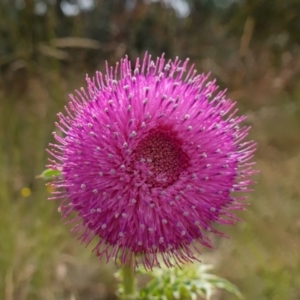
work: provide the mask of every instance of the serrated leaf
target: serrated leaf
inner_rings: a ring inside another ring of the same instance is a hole
[[[233,294],[242,300],[242,296],[237,287],[226,280],[215,275],[208,273],[212,268],[212,265],[207,265],[202,263],[198,264],[194,263],[194,264],[181,269],[176,267],[172,268],[168,268],[164,267],[160,268],[154,268],[152,272],[147,273],[153,278],[140,292],[140,299],[149,300],[170,300],[179,299],[194,300],[200,297],[207,300],[211,299],[217,289],[222,289]],[[142,271],[141,273],[146,273]]]

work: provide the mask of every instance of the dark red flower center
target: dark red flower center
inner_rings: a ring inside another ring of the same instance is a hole
[[[167,187],[177,181],[180,174],[187,168],[189,159],[182,149],[182,142],[171,132],[157,129],[151,131],[147,137],[140,141],[136,149],[136,154],[135,158],[140,162],[147,164],[149,170],[147,178],[147,182],[156,187]]]

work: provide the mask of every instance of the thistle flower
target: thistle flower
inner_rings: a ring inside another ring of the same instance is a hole
[[[247,192],[252,182],[250,177],[254,172],[249,161],[255,149],[254,141],[242,142],[250,129],[239,125],[246,117],[236,115],[235,103],[226,97],[226,91],[218,91],[215,81],[208,81],[209,75],[202,74],[198,75],[193,65],[188,68],[189,58],[182,62],[177,58],[166,62],[163,55],[154,61],[146,54],[141,65],[137,58],[134,68],[126,56],[114,68],[106,65],[106,75],[98,71],[93,79],[86,77],[88,89],[77,91],[66,108],[66,114],[58,113],[59,121],[56,125],[62,134],[54,133],[57,144],[51,144],[49,152],[56,160],[50,160],[52,169],[61,171],[62,176],[55,181],[55,191],[52,199],[63,199],[60,210],[64,219],[74,212],[76,216],[73,220],[76,224],[73,230],[77,233],[81,232],[80,238],[83,243],[89,244],[95,236],[100,238],[94,250],[99,257],[106,256],[107,260],[119,258],[123,265],[140,257],[145,269],[159,264],[158,254],[167,266],[172,266],[172,261],[178,263],[195,260],[200,244],[212,248],[207,232],[224,235],[213,227],[214,224],[234,224],[238,219],[231,211],[245,209],[244,196],[237,196],[236,192]]]

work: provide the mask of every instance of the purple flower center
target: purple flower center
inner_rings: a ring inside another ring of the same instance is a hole
[[[181,142],[172,131],[161,128],[151,130],[148,136],[141,140],[137,146],[136,151],[135,160],[141,162],[145,162],[149,168],[147,183],[155,187],[166,187],[177,181],[179,176],[188,166],[189,159],[186,153],[184,153],[181,147]]]

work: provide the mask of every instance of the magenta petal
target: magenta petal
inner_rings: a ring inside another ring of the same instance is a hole
[[[56,143],[48,151],[56,161],[49,167],[62,171],[62,176],[54,184],[56,190],[51,198],[64,200],[60,208],[64,219],[75,211],[77,215],[75,231],[84,243],[88,243],[96,236],[101,238],[94,251],[101,257],[105,255],[108,260],[120,257],[122,265],[134,258],[133,254],[139,254],[146,269],[159,264],[157,256],[161,254],[166,265],[171,266],[174,260],[178,263],[194,260],[197,242],[207,247],[212,247],[206,232],[224,235],[213,228],[213,223],[232,224],[239,220],[229,211],[245,209],[244,197],[236,197],[234,192],[248,192],[253,182],[249,178],[255,171],[249,161],[256,147],[254,141],[242,142],[250,128],[238,126],[246,117],[236,115],[235,103],[226,97],[225,91],[218,91],[215,81],[209,82],[208,75],[197,75],[193,68],[187,68],[188,60],[182,62],[177,59],[166,63],[163,56],[152,61],[151,56],[146,54],[141,67],[138,59],[133,70],[127,57],[120,61],[120,71],[108,67],[105,76],[98,71],[93,79],[87,78],[88,89],[75,92],[65,114],[59,113],[58,131],[63,134],[55,133]]]

